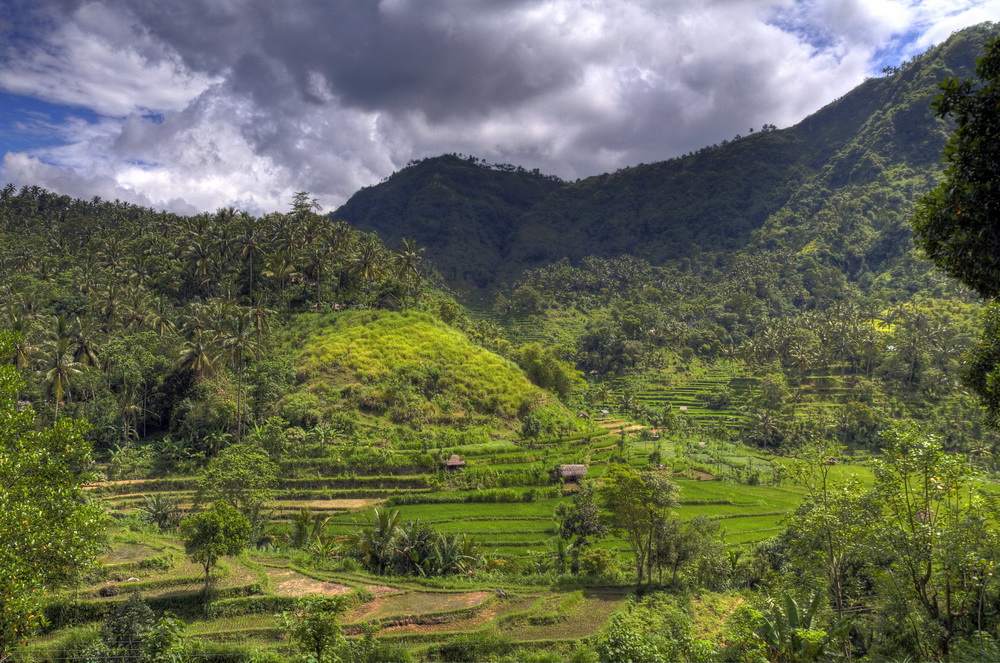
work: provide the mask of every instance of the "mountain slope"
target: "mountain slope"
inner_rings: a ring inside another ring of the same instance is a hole
[[[521,170],[494,170],[473,159],[446,156],[424,160],[393,175],[385,183],[358,192],[333,215],[365,230],[375,230],[391,244],[408,235],[428,247],[427,255],[455,287],[477,289],[566,256],[574,261],[589,255],[609,257],[629,253],[657,263],[707,252],[731,251],[747,245],[755,231],[777,232],[782,224],[807,222],[845,192],[877,183],[880,188],[898,186],[898,195],[882,196],[883,211],[894,219],[886,226],[896,246],[907,235],[897,227],[917,196],[935,180],[948,127],[929,110],[941,77],[969,75],[984,42],[998,30],[986,23],[957,33],[889,77],[871,79],[790,129],[759,132],[677,159],[622,169],[617,172],[566,183]]]

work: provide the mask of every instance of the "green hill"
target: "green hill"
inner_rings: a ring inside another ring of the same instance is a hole
[[[567,257],[575,261],[587,256],[612,257],[627,253],[656,263],[719,251],[732,252],[746,245],[757,229],[771,234],[805,222],[827,210],[840,210],[843,198],[853,198],[857,187],[893,188],[877,201],[883,218],[868,244],[877,261],[893,260],[908,249],[908,228],[900,227],[915,199],[935,181],[948,127],[929,110],[939,80],[946,76],[969,76],[981,47],[996,28],[983,25],[964,30],[886,77],[871,79],[790,129],[761,131],[705,148],[687,156],[566,183],[518,168],[490,166],[476,159],[449,155],[423,160],[391,176],[384,183],[358,192],[333,215],[363,229],[376,231],[391,245],[413,236],[449,282],[462,288],[481,288],[518,275],[521,271]],[[820,228],[825,235],[839,230],[829,224]]]
[[[320,400],[319,407],[332,403],[379,417],[388,417],[394,423],[423,424],[454,424],[489,420],[501,426],[509,426],[529,412],[544,409],[559,421],[570,422],[569,414],[555,399],[531,383],[516,364],[470,342],[464,334],[423,313],[351,312],[334,315],[330,326],[307,342],[301,354],[299,375],[307,384],[307,390]]]

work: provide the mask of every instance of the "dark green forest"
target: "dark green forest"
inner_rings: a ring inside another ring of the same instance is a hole
[[[996,404],[992,400],[996,312],[980,298],[995,294],[964,278],[964,257],[936,256],[914,215],[942,214],[947,229],[958,212],[928,206],[964,172],[954,165],[966,122],[951,110],[996,75],[976,59],[999,52],[996,25],[984,23],[867,82],[791,128],[765,127],[681,157],[571,182],[519,167],[456,154],[418,160],[329,213],[302,191],[281,211],[257,217],[231,207],[188,217],[99,198],[79,200],[28,185],[0,191],[0,513],[1,657],[13,660],[438,661],[632,661],[995,660],[1000,627]]]

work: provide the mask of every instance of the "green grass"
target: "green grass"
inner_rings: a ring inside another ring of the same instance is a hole
[[[372,604],[363,605],[346,616],[345,622],[377,620],[395,616],[412,615],[425,615],[431,613],[442,613],[478,607],[493,596],[493,592],[485,591],[477,592],[447,593],[409,592],[396,596],[391,596]]]
[[[301,371],[309,382],[310,390],[318,394],[330,394],[350,385],[358,385],[363,403],[372,398],[392,408],[418,392],[425,398],[424,410],[434,410],[430,416],[444,419],[468,410],[511,420],[537,402],[551,402],[551,397],[530,383],[521,369],[510,361],[471,343],[463,334],[428,315],[419,313],[353,312],[335,316],[332,329],[310,338],[302,352],[300,361]]]

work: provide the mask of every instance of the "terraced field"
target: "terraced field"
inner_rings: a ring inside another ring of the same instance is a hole
[[[595,635],[626,597],[628,586],[576,589],[504,583],[503,576],[461,577],[439,581],[377,576],[361,572],[358,564],[341,563],[339,553],[324,562],[284,546],[293,529],[292,519],[303,511],[326,520],[322,531],[331,542],[370,525],[375,507],[398,509],[401,522],[418,519],[440,532],[473,536],[490,557],[518,559],[523,568],[549,568],[559,544],[553,513],[559,503],[569,500],[576,486],[556,479],[555,467],[570,463],[586,464],[588,478],[601,478],[611,462],[625,462],[642,469],[652,468],[649,452],[659,448],[662,471],[669,472],[679,485],[681,505],[675,510],[683,520],[703,516],[718,521],[725,544],[739,547],[780,533],[783,519],[799,504],[806,490],[789,482],[786,460],[761,455],[756,451],[687,432],[670,439],[653,441],[644,427],[609,415],[584,432],[564,438],[511,441],[479,441],[428,449],[391,451],[382,466],[361,469],[347,464],[338,442],[303,449],[303,457],[282,462],[283,477],[276,498],[268,504],[270,540],[278,547],[226,560],[213,572],[213,603],[204,604],[202,568],[186,560],[180,541],[168,535],[119,532],[103,561],[103,570],[86,585],[59,597],[48,612],[56,628],[95,622],[132,590],[139,590],[155,610],[170,610],[188,622],[190,636],[208,641],[234,641],[266,648],[284,648],[273,614],[292,608],[297,597],[312,593],[342,596],[353,606],[344,619],[348,633],[361,634],[361,624],[374,623],[381,627],[380,638],[422,651],[445,646],[460,633],[499,633],[522,646],[571,647],[573,642]],[[106,483],[89,489],[122,517],[142,509],[147,497],[156,493],[178,499],[182,508],[191,506],[197,487],[197,477],[173,477],[143,481]],[[608,536],[596,545],[612,552],[624,569],[631,557],[625,542]],[[437,461],[458,453],[466,463],[460,471],[446,472]],[[658,391],[662,398],[696,398],[697,390]],[[753,469],[755,485],[719,480],[715,476],[746,476]],[[837,465],[830,470],[838,479],[859,473],[858,467]],[[703,381],[703,391],[723,382],[719,376]]]

